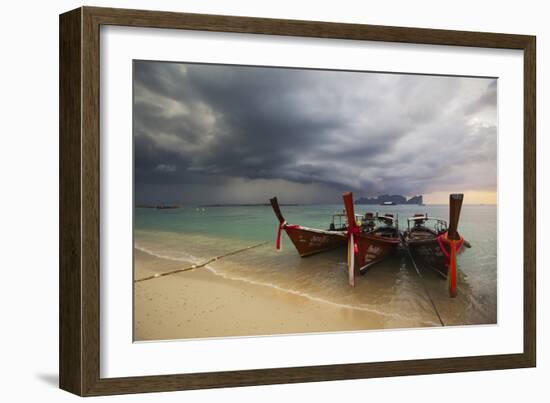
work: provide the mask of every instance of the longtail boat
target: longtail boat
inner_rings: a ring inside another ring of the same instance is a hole
[[[348,245],[348,273],[350,285],[354,286],[356,276],[363,273],[371,266],[381,261],[400,244],[401,240],[398,228],[398,218],[392,214],[376,215],[367,212],[363,217],[364,221],[357,222],[354,207],[353,196],[351,192],[343,194],[344,203],[347,216],[347,220],[349,224],[347,229]]]
[[[309,256],[318,253],[345,246],[347,239],[347,223],[345,219],[345,214],[336,214],[332,216],[332,221],[328,230],[310,228],[294,224],[288,224],[283,216],[279,206],[277,198],[273,197],[270,201],[276,216],[279,222],[276,244],[277,251],[281,249],[282,241],[282,233],[284,230],[291,240],[301,257]]]
[[[446,220],[430,217],[426,214],[416,214],[408,219],[408,229],[402,233],[403,240],[415,264],[434,270],[446,278],[448,282],[449,293],[452,298],[457,296],[457,256],[466,248],[470,246],[458,232],[458,226],[463,199],[463,194],[451,194],[449,206],[450,210],[448,227]]]

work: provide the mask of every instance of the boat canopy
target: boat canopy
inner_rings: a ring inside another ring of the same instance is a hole
[[[424,227],[432,227],[438,233],[447,231],[448,228],[447,221],[439,218],[429,217],[427,213],[423,214],[416,214],[412,217],[407,218],[407,222],[409,231],[411,230],[411,223],[413,224],[413,228]],[[426,225],[427,222],[430,225]]]

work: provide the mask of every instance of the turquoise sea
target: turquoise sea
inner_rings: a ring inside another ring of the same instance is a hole
[[[279,292],[296,294],[332,305],[341,306],[343,311],[366,310],[383,314],[386,319],[384,327],[438,326],[439,322],[427,295],[427,289],[446,325],[493,324],[497,322],[497,213],[495,205],[463,205],[459,231],[473,246],[459,256],[459,295],[454,300],[448,297],[445,280],[430,271],[421,269],[422,279],[418,276],[406,253],[400,250],[359,277],[355,289],[347,284],[345,248],[301,259],[285,234],[281,253],[275,250],[275,241],[278,223],[270,206],[201,207],[193,206],[161,210],[146,208],[136,208],[134,218],[135,248],[159,257],[195,263],[238,249],[264,241],[266,245],[213,262],[205,268],[215,274],[232,280],[253,283]],[[342,205],[314,205],[284,206],[280,207],[288,223],[327,230],[332,214],[342,212]],[[371,206],[357,205],[356,212],[391,212],[398,216],[400,229],[406,229],[407,219],[415,213],[427,213],[431,216],[448,219],[448,205],[406,206]]]

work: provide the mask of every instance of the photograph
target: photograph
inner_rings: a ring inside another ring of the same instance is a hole
[[[497,203],[498,77],[409,74],[402,72],[336,70],[293,67],[216,64],[134,59],[132,63],[133,187],[133,280],[133,322],[133,342],[193,339],[372,331],[458,326],[497,325]]]

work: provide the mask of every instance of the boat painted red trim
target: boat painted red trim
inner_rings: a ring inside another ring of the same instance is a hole
[[[286,232],[301,257],[305,257],[333,249],[345,246],[347,239],[345,230],[325,230],[310,228],[298,225],[292,225],[287,223],[282,214],[277,198],[273,197],[270,201],[275,214],[279,222],[279,227],[276,244],[277,249],[280,250],[282,241],[282,231]]]
[[[348,219],[348,273],[350,285],[354,286],[356,276],[365,272],[368,268],[381,261],[399,245],[401,241],[399,234],[396,218],[391,215],[377,216],[371,216],[371,223],[365,223],[358,224],[355,219],[355,215],[353,199],[353,194],[350,192],[343,194],[344,203]],[[369,215],[365,215],[365,220],[369,219]],[[386,224],[380,227],[379,222]]]
[[[445,220],[430,217],[426,214],[418,214],[408,219],[408,229],[402,233],[403,241],[416,264],[422,267],[434,270],[447,279],[450,297],[455,297],[457,293],[457,256],[464,251],[465,247],[471,247],[458,232],[458,226],[463,198],[463,194],[450,194],[450,205],[449,228]]]

